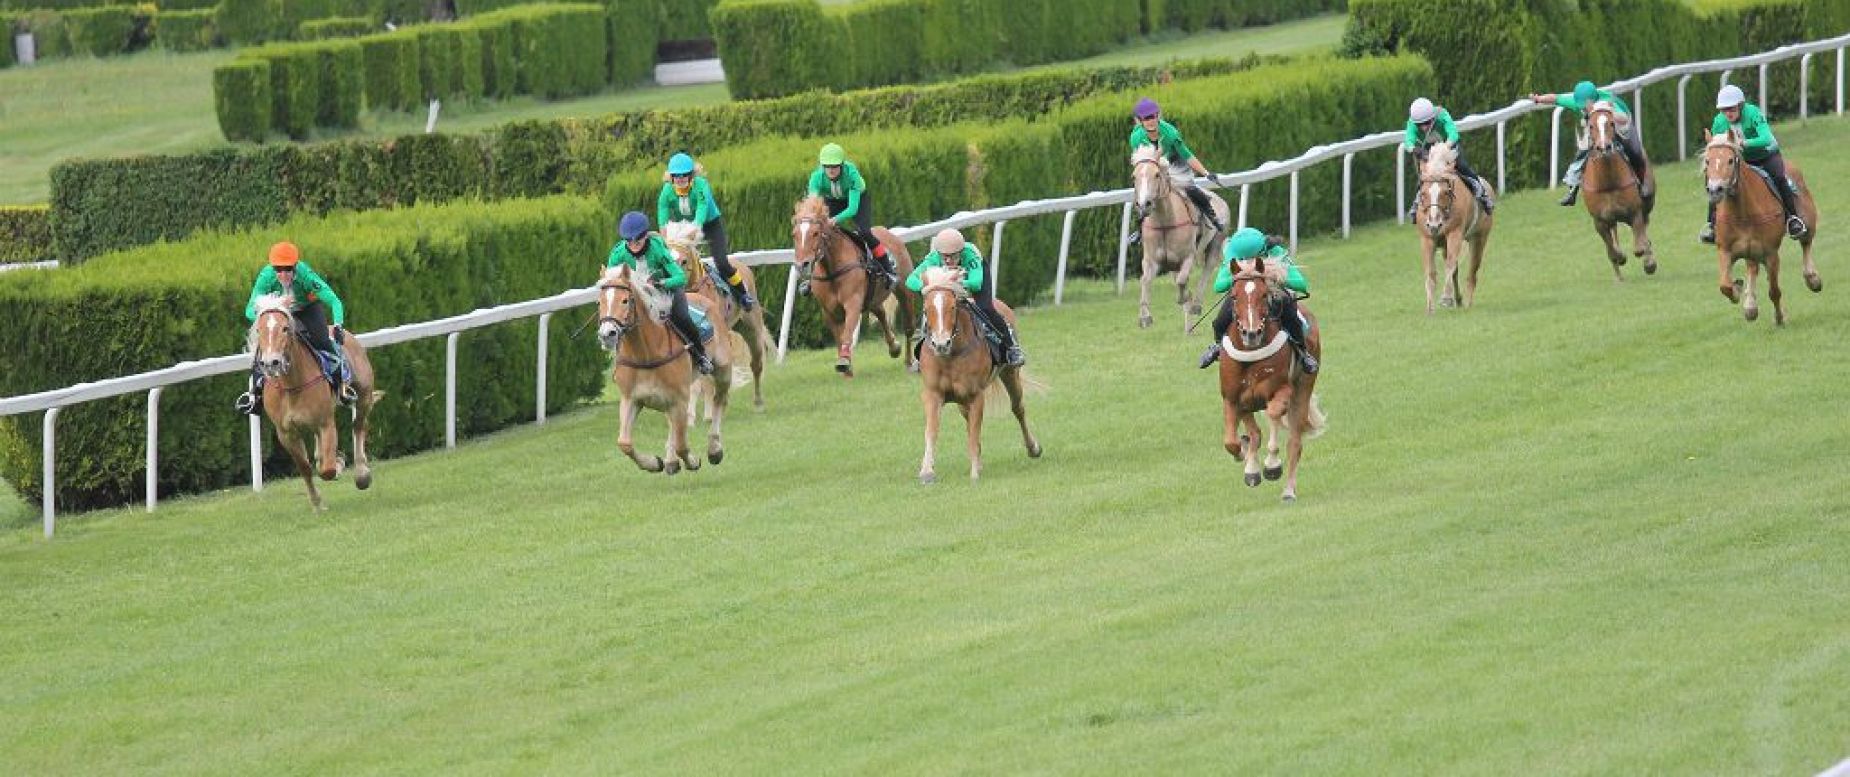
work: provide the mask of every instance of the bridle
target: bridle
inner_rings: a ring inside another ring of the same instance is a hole
[[[963,301],[963,296],[960,292],[960,287],[950,284],[941,283],[924,289],[923,300],[927,309],[931,308],[935,300],[941,300],[943,295],[950,295],[951,301],[950,310],[941,312],[951,318],[950,335],[940,342],[930,324],[929,312],[923,314],[926,322],[924,339],[939,357],[948,358],[956,355],[964,349],[955,348],[961,331],[962,317],[960,307]]]
[[[830,218],[812,215],[803,215],[793,218],[793,244],[798,242],[795,238],[795,232],[802,226],[807,225],[817,230],[818,235],[814,242],[815,250],[807,257],[798,257],[800,265],[804,267],[820,267],[827,272],[816,280],[829,281],[858,269],[863,269],[858,261],[840,269],[832,269],[829,261],[832,254],[832,247],[839,231]]]
[[[253,324],[253,330],[261,325],[267,316],[280,316],[285,320],[280,332],[284,340],[280,348],[280,366],[274,369],[263,359],[260,348],[253,348],[258,354],[257,364],[259,372],[267,379],[280,379],[288,375],[293,366],[289,344],[293,342],[301,342],[312,350],[312,346],[307,346],[306,338],[295,318],[289,311],[281,308],[275,308],[259,313]],[[313,377],[296,386],[278,385],[284,392],[291,394],[297,393],[308,387],[325,381],[327,377],[321,369],[317,368]],[[257,341],[262,339],[260,334]]]

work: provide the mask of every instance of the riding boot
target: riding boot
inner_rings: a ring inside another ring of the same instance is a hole
[[[755,297],[746,289],[741,280],[729,280],[728,284],[735,298],[739,301],[742,308],[748,311],[752,310],[756,305]]]
[[[1487,215],[1494,211],[1495,203],[1490,195],[1487,183],[1478,177],[1468,177],[1466,180],[1480,206]]]
[[[1581,184],[1581,174],[1589,152],[1583,149],[1578,152],[1570,164],[1567,175],[1564,181],[1568,188],[1566,195],[1559,202],[1560,206],[1569,207],[1575,205]]]
[[[1579,184],[1574,184],[1568,186],[1566,195],[1558,202],[1562,206],[1571,206],[1575,205],[1580,188]]]
[[[889,288],[898,288],[898,279],[897,270],[893,259],[890,254],[886,255],[876,255],[875,250],[878,245],[877,241],[870,237],[867,243],[863,244],[865,255],[872,264],[882,272]]]
[[[1005,365],[1011,367],[1022,367],[1025,363],[1025,356],[1013,327],[1001,322],[996,322],[998,325],[996,330],[1001,340],[1001,346],[1005,355]]]
[[[1778,180],[1776,184],[1787,218],[1786,222],[1788,234],[1795,239],[1803,237],[1808,230],[1808,226],[1798,212],[1797,203],[1797,196],[1789,180]]]
[[[811,276],[812,272],[809,266],[805,265],[792,270],[798,274],[798,279],[797,292],[799,296],[806,296],[810,294],[811,290]]]
[[[706,351],[705,345],[701,341],[698,330],[690,319],[686,322],[676,321],[676,329],[686,344],[688,352],[693,361],[696,371],[703,375],[712,374],[714,366]]]
[[[1709,203],[1708,208],[1707,222],[1699,234],[1699,242],[1712,245],[1716,243],[1715,227],[1716,207],[1716,203]]]
[[[1136,245],[1141,243],[1142,239],[1142,225],[1147,216],[1143,209],[1133,205],[1133,212],[1134,218],[1131,223],[1128,236],[1126,241],[1128,245]]]
[[[1213,365],[1219,358],[1222,352],[1220,344],[1220,340],[1229,326],[1231,326],[1233,318],[1231,304],[1223,304],[1213,324],[1210,346],[1201,356],[1197,368],[1205,369]]]
[[[1212,201],[1205,190],[1191,186],[1184,190],[1190,200],[1195,204],[1210,227],[1217,233],[1225,232],[1224,228],[1220,223],[1212,207]]]
[[[1300,360],[1306,374],[1316,374],[1320,367],[1319,362],[1309,351],[1301,317],[1294,299],[1278,306],[1277,314],[1280,322]]]

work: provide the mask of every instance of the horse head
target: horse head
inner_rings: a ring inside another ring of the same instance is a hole
[[[703,230],[701,226],[689,221],[672,221],[663,225],[660,231],[665,243],[677,252],[684,251],[697,255],[698,245],[703,236]]]
[[[1718,203],[1735,192],[1739,182],[1743,158],[1741,137],[1732,129],[1727,133],[1707,136],[1703,159],[1703,166],[1707,195],[1711,204]]]
[[[1148,212],[1159,199],[1168,193],[1170,182],[1168,172],[1157,147],[1150,145],[1137,147],[1131,156],[1132,176],[1136,207],[1143,212]]]
[[[921,277],[923,292],[925,341],[938,356],[945,357],[951,355],[958,332],[959,315],[957,305],[966,292],[962,284],[962,272],[942,267],[933,267],[924,271]]]
[[[1257,349],[1263,345],[1270,308],[1270,280],[1262,257],[1256,257],[1249,266],[1244,263],[1237,264],[1238,268],[1231,291],[1235,325],[1239,333],[1242,347],[1246,349]]]
[[[792,240],[797,268],[806,271],[811,265],[826,259],[838,230],[829,214],[826,203],[819,197],[808,197],[797,202],[792,219]]]
[[[641,295],[639,285],[647,282],[646,277],[633,273],[631,267],[621,265],[606,269],[598,286],[598,336],[600,344],[607,350],[615,350],[623,336],[638,327],[641,322],[637,301]]]
[[[247,349],[254,353],[259,371],[266,377],[275,378],[286,374],[291,366],[288,354],[292,340],[300,335],[299,326],[291,311],[291,298],[282,294],[271,294],[259,298],[256,303],[257,314],[247,336]]]
[[[1456,151],[1448,141],[1431,146],[1422,167],[1421,187],[1416,205],[1422,216],[1422,223],[1430,235],[1437,237],[1451,220],[1455,198],[1455,184],[1457,177],[1455,169]]]
[[[1610,154],[1618,151],[1618,121],[1614,106],[1608,101],[1596,101],[1588,110],[1586,119],[1588,148],[1591,152],[1602,154]]]

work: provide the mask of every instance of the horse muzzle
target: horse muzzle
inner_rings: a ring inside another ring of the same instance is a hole
[[[951,355],[954,343],[954,338],[948,336],[941,339],[935,335],[927,336],[927,343],[935,354],[940,357],[947,357]]]
[[[1719,184],[1711,182],[1707,184],[1706,189],[1708,200],[1711,205],[1718,204],[1728,195],[1730,187],[1724,184]]]
[[[259,357],[258,364],[258,370],[265,378],[278,378],[284,376],[288,371],[288,360],[281,356]]]
[[[1242,327],[1239,329],[1240,343],[1243,350],[1256,350],[1264,344],[1264,330],[1251,330]]]
[[[615,350],[624,332],[623,327],[618,324],[614,318],[604,318],[598,324],[598,338],[600,343],[605,350]]]

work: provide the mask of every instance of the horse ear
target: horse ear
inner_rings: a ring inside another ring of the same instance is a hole
[[[1264,265],[1264,256],[1263,253],[1254,257],[1254,271],[1260,274],[1263,274],[1265,270]]]
[[[1710,130],[1705,127],[1702,131],[1702,140],[1706,145],[1712,138],[1712,134]]]

